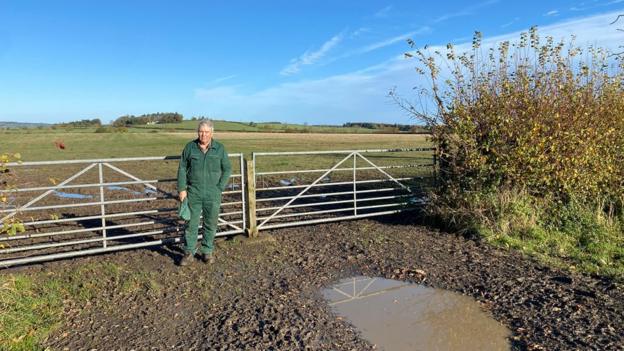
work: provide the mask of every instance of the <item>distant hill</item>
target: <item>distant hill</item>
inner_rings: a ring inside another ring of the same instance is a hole
[[[376,123],[348,123],[341,125],[317,125],[299,124],[279,122],[239,122],[219,120],[213,120],[215,129],[219,131],[246,132],[298,133],[350,133],[363,134],[386,133],[405,133],[428,134],[428,130],[422,126]],[[131,129],[140,130],[167,131],[171,132],[180,131],[196,131],[198,120],[185,120],[178,123],[166,123],[147,125],[132,125]]]
[[[41,123],[35,123],[15,122],[10,122],[0,121],[0,128],[32,128],[43,127],[47,127],[51,126],[51,124]]]

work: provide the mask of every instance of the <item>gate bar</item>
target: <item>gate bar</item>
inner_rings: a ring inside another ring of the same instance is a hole
[[[75,164],[96,163],[103,162],[121,162],[144,161],[172,160],[179,160],[181,156],[156,156],[154,157],[135,157],[117,158],[95,159],[71,160],[45,161],[14,162],[8,163],[5,165],[8,167],[36,166],[45,165],[52,165]],[[239,157],[242,153],[229,153],[227,157]]]
[[[388,178],[396,183],[404,189],[410,192],[411,192],[411,189],[401,183],[396,179],[382,169],[381,169],[365,157],[362,155],[358,153],[358,155],[372,166],[374,167],[383,174],[387,176]]]
[[[256,175],[272,175],[287,174],[310,173],[317,173],[326,171],[329,169],[314,169],[310,170],[286,171],[257,172]],[[409,168],[430,167],[434,165],[433,163],[431,164],[417,164],[401,165],[379,166],[380,169],[396,169]],[[361,167],[356,170],[374,170],[378,168],[372,167]],[[333,171],[349,171],[353,168],[338,168]]]
[[[0,223],[4,222],[7,219],[14,216],[18,211],[23,211],[31,205],[37,202],[48,195],[53,192],[53,190],[49,190],[17,209],[13,210],[0,210],[0,213],[12,212],[0,219]],[[59,184],[56,188],[66,184],[77,178],[88,171],[92,168],[95,167],[96,163],[93,163],[72,176],[68,178]]]
[[[397,152],[403,152],[426,151],[432,151],[436,148],[396,148],[394,149],[385,149],[351,150],[340,150],[318,151],[302,151],[280,152],[254,152],[254,154],[259,156],[282,155],[301,155],[334,154],[342,154],[363,153],[361,152],[368,153]]]
[[[287,223],[271,224],[265,226],[264,229],[272,229],[293,226],[305,225],[310,224],[316,224],[329,222],[333,222],[345,220],[358,219],[368,217],[378,216],[385,215],[393,214],[402,212],[404,210],[393,210],[391,211],[377,212],[369,214],[360,214],[356,216],[355,215],[339,217],[299,221],[294,223],[292,222]]]
[[[303,188],[307,185],[295,185],[293,186],[286,186],[272,187],[260,188],[256,189],[257,191],[274,190],[290,189]],[[352,184],[352,181],[348,181],[346,182],[339,182],[329,183],[315,184],[312,186],[317,187],[337,185],[348,185]],[[393,181],[390,179],[377,179],[373,180],[367,180],[357,181],[358,184],[360,184],[386,182]],[[414,179],[414,177],[405,177],[401,178],[395,178],[395,180],[407,180]]]
[[[288,206],[300,196],[320,181],[328,174],[336,168],[337,168],[348,159],[350,158],[352,154],[348,154],[344,159],[339,162],[331,169],[324,173],[316,180],[302,191],[285,205],[283,206]],[[274,213],[268,218],[263,221],[259,226],[258,224],[258,229],[260,229],[263,225],[277,214],[282,211],[283,207],[282,209],[278,210]]]
[[[304,195],[300,196],[300,198],[323,197],[334,196],[347,195],[351,195],[353,191],[346,191],[344,192],[325,193]],[[295,196],[285,196],[283,197],[265,198],[257,199],[257,202],[263,202],[274,201],[287,200],[292,198]],[[361,194],[363,193],[380,192],[396,190],[396,188],[380,188],[382,189],[360,190],[357,192]]]

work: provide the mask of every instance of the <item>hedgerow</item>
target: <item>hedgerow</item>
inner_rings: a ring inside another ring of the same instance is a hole
[[[455,229],[482,235],[493,242],[535,253],[549,259],[555,257],[586,270],[619,275],[624,271],[623,209],[624,197],[624,61],[604,48],[576,46],[573,39],[556,42],[553,37],[540,38],[537,28],[533,27],[513,43],[506,41],[487,47],[482,42],[480,32],[475,34],[471,48],[462,51],[450,44],[441,50],[417,49],[405,55],[418,61],[417,71],[428,79],[431,85],[422,91],[421,104],[417,105],[394,94],[396,101],[416,118],[429,126],[440,157],[440,186],[432,195],[430,212]],[[429,101],[433,101],[433,107],[425,105]]]

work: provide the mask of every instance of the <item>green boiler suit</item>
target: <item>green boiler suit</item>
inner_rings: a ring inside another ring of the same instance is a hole
[[[200,251],[202,253],[211,253],[214,248],[214,239],[218,226],[218,217],[220,210],[222,193],[225,189],[231,174],[231,165],[226,151],[223,144],[213,139],[205,153],[199,148],[199,140],[197,139],[186,144],[180,159],[177,180],[178,192],[186,190],[191,214],[190,220],[187,224],[185,232],[185,252],[195,254],[197,243],[200,215],[203,211],[203,234]]]

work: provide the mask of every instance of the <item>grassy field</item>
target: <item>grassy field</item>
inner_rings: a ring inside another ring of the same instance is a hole
[[[152,156],[178,155],[186,143],[196,137],[195,132],[181,133],[106,133],[62,132],[22,134],[16,134],[10,133],[0,133],[0,152],[21,153],[23,161],[56,160]],[[382,134],[360,135],[355,134],[279,133],[253,133],[215,132],[215,139],[223,142],[229,153],[244,153],[274,151],[306,151],[329,150],[345,150],[379,148],[403,148],[424,147],[430,145],[425,135],[407,134]],[[66,149],[60,149],[55,145],[55,141],[62,141]]]
[[[278,123],[248,123],[228,121],[213,121],[217,131],[225,132],[276,133],[322,133],[345,134],[378,134],[397,133],[391,128],[385,128],[376,129],[357,127],[294,124]],[[148,125],[138,125],[126,128],[128,133],[143,133],[148,132],[152,133],[169,132],[194,132],[197,127],[198,121],[187,120],[180,123],[171,123]],[[0,129],[0,133],[15,134],[53,134],[76,133],[95,133],[96,127],[79,128],[75,127],[62,127],[40,126],[39,127],[17,128]],[[111,128],[106,125],[105,128]]]

